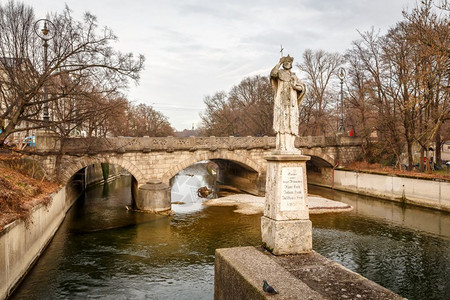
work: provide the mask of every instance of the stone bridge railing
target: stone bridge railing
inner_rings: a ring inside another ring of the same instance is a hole
[[[267,149],[275,148],[275,137],[270,137],[266,136],[262,137],[212,137],[190,137],[186,138],[164,137],[123,137],[101,138],[66,138],[59,141],[56,137],[44,139],[37,138],[36,150],[42,152],[62,152],[66,154],[114,153],[143,152],[162,151],[169,152],[190,150],[188,151],[207,150],[214,151],[218,149],[226,149],[230,150],[241,149],[254,149],[258,148]],[[338,147],[354,146],[362,144],[360,138],[341,136],[339,137],[311,136],[297,138],[295,144],[297,148]]]

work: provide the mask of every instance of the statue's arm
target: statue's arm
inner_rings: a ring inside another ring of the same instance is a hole
[[[271,71],[270,76],[273,77],[277,78],[278,76],[279,69],[281,65],[282,65],[284,61],[284,57],[280,58],[280,60],[274,67]]]
[[[278,76],[278,72],[281,64],[279,63],[271,70],[270,75],[272,77],[273,77],[277,78]]]

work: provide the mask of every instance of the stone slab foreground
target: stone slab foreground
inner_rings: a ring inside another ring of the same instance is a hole
[[[391,291],[340,265],[314,252],[303,254],[275,256],[259,247],[239,247],[235,248],[217,249],[215,259],[215,277],[214,300],[231,299],[335,299],[405,299]],[[266,295],[262,289],[264,278],[280,293],[276,295]]]

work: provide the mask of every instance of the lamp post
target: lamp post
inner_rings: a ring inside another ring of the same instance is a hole
[[[344,80],[346,76],[346,72],[344,68],[341,67],[339,70],[339,74],[338,75],[340,79],[341,88],[340,95],[340,116],[338,132],[340,133],[344,133],[345,132],[344,123],[344,118],[343,99],[343,86]]]
[[[56,29],[55,25],[50,21],[46,19],[41,19],[36,21],[34,25],[34,29],[36,34],[43,40],[44,54],[44,74],[46,74],[48,70],[47,54],[48,48],[48,41],[53,38],[54,38]],[[44,125],[48,126],[49,120],[49,111],[48,98],[47,87],[44,82],[43,109],[43,117]]]

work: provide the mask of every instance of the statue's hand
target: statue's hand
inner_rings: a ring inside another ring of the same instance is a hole
[[[294,83],[292,86],[294,90],[296,90],[300,92],[303,91],[304,86],[303,85],[298,83]]]
[[[281,57],[279,61],[279,64],[283,64],[285,62],[286,58],[287,57]]]

